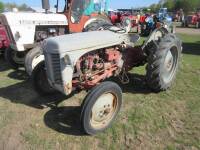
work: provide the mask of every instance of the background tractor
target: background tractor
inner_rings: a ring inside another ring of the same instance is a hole
[[[72,33],[79,32],[102,29],[101,27],[106,24],[110,24],[110,19],[106,16],[108,4],[107,0],[65,0],[64,3],[58,0],[56,6],[57,13],[53,13],[49,12],[50,5],[48,0],[43,0],[42,2],[45,13],[6,12],[0,15],[0,19],[1,23],[5,28],[4,29],[8,36],[10,42],[9,46],[5,51],[5,57],[7,61],[12,67],[16,69],[24,64],[25,58],[26,57],[27,66],[35,66],[42,58],[40,50],[40,43],[46,38],[60,35]],[[29,73],[32,68],[26,68]],[[33,60],[37,58],[40,60]],[[32,65],[32,62],[36,64]]]
[[[140,21],[139,21],[141,28],[141,35],[146,36],[150,36],[148,35],[156,29],[157,22],[155,18],[156,17],[151,16],[153,15],[148,14],[140,16]]]
[[[187,16],[186,17],[183,21],[182,24],[182,26],[187,27],[189,27],[189,25],[193,25],[197,28],[200,28],[200,8],[199,8],[195,11],[197,12]]]
[[[110,12],[110,13],[109,17],[110,15],[111,21],[112,23],[117,26],[126,27],[130,26],[130,32],[140,33],[141,29],[140,31],[140,26],[139,22],[140,16],[139,10],[127,9],[119,9],[116,11]]]
[[[140,46],[134,46],[135,44],[140,38],[137,34],[126,34],[129,32],[120,28],[111,26],[107,31],[95,31],[82,33],[78,33],[49,38],[43,42],[42,47],[45,57],[44,61],[40,62],[34,70],[31,77],[36,91],[40,94],[47,95],[53,94],[58,91],[68,96],[81,90],[87,90],[88,94],[85,98],[81,107],[81,121],[84,131],[88,134],[93,135],[103,131],[109,127],[110,127],[117,115],[122,105],[122,90],[118,83],[127,84],[130,80],[128,73],[133,68],[147,64],[146,69],[146,83],[155,92],[166,90],[170,88],[175,79],[182,50],[182,44],[175,34],[169,33],[165,28],[161,28],[154,30],[144,44]]]
[[[157,18],[158,22],[170,32],[174,33],[175,31],[175,26],[173,25],[172,18],[169,14],[168,9],[166,8],[160,8],[159,12],[157,14]]]

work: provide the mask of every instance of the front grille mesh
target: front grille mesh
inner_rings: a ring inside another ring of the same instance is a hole
[[[60,84],[62,83],[61,70],[60,62],[60,58],[59,54],[51,54],[52,65],[53,69],[53,74],[55,83]]]

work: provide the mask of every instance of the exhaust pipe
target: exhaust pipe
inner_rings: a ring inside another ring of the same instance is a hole
[[[50,5],[49,0],[42,0],[42,8],[45,9],[45,13],[48,13],[49,8],[50,10]]]

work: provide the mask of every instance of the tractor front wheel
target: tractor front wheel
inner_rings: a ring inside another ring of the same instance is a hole
[[[167,90],[172,84],[176,76],[177,71],[182,49],[181,44],[181,42],[175,35],[171,34],[167,34],[162,38],[158,41],[154,43],[150,51],[148,58],[148,63],[146,69],[147,70],[146,77],[147,83],[150,88],[156,92],[161,92],[159,91]]]
[[[39,46],[36,47],[30,50],[27,54],[25,58],[25,66],[26,72],[29,73],[27,74],[31,76],[32,72],[37,65],[41,62],[44,61],[44,55],[43,55],[41,50]]]
[[[54,94],[56,91],[57,90],[53,89],[49,83],[48,79],[47,79],[45,67],[44,61],[42,62],[40,62],[34,69],[31,75],[31,77],[33,84],[34,88],[39,94],[43,96],[44,95]]]
[[[97,86],[92,89],[86,97],[84,101],[82,106],[81,119],[82,126],[85,132],[90,135],[93,135],[103,131],[110,127],[112,123],[115,119],[117,115],[120,110],[122,103],[122,93],[121,89],[116,83],[110,82],[103,82]]]
[[[10,47],[6,49],[4,53],[4,55],[5,59],[10,66],[10,67],[14,69],[18,69],[18,68],[23,66],[24,64],[25,53],[23,52],[19,52],[15,50]]]

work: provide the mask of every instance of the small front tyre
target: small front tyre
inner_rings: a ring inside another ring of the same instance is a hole
[[[36,47],[30,50],[27,54],[25,58],[25,66],[26,72],[29,73],[27,74],[31,76],[32,72],[37,65],[41,62],[44,61],[44,56],[42,52],[42,51],[39,46]]]
[[[83,103],[82,108],[81,117],[81,121],[83,129],[86,133],[90,135],[94,135],[105,130],[110,127],[112,123],[115,119],[117,115],[120,110],[122,103],[122,93],[121,89],[116,83],[110,82],[103,82],[97,86],[92,89],[86,97]]]
[[[37,92],[39,95],[44,96],[51,94],[53,94],[57,91],[54,89],[53,89],[49,83],[48,79],[47,79],[45,67],[44,61],[42,62],[40,62],[34,69],[31,76],[32,81],[34,88]]]

